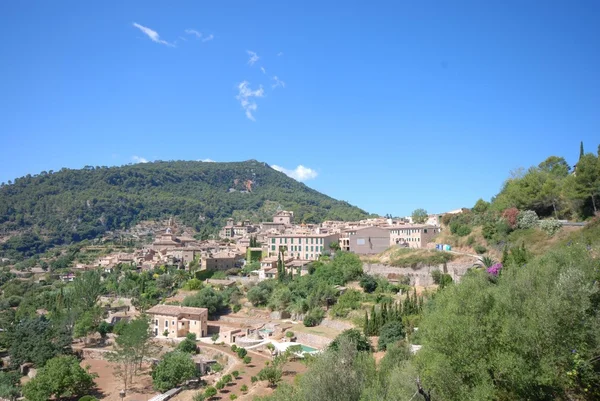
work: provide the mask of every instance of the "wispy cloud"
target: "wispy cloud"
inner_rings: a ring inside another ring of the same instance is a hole
[[[204,162],[206,162],[210,163],[215,162],[215,161],[209,158],[205,158],[207,159],[202,159],[198,161]]]
[[[284,53],[283,52],[279,52],[277,55],[278,57],[283,55]]]
[[[315,179],[318,175],[317,171],[299,164],[296,168],[291,170],[277,165],[272,165],[271,167],[276,170],[281,172],[296,180],[301,182],[313,179]]]
[[[186,29],[185,32],[186,34],[195,36],[195,37],[199,39],[202,38],[202,33],[194,29]]]
[[[155,31],[147,27],[146,27],[134,22],[133,26],[138,29],[147,36],[154,42],[172,47],[175,45],[171,43],[161,39],[160,38],[159,34]]]
[[[209,34],[209,35],[203,38],[202,41],[202,42],[206,42],[211,41],[214,39],[214,35],[213,34]]]
[[[260,68],[263,74],[266,74],[266,72],[265,68],[261,66]]]
[[[285,82],[281,80],[276,76],[272,76],[274,77],[272,78],[275,82],[272,86],[273,89],[279,87],[285,88]]]
[[[248,64],[251,66],[255,64],[260,58],[257,54],[258,53],[248,50],[247,49],[247,53],[250,57],[248,61]]]
[[[235,98],[240,101],[240,103],[245,112],[246,117],[254,122],[255,120],[253,112],[257,110],[257,104],[253,98],[260,98],[264,96],[264,90],[262,86],[255,90],[252,90],[248,81],[242,81],[238,86],[238,94]]]
[[[149,161],[146,158],[134,155],[131,159],[136,163],[146,163]]]

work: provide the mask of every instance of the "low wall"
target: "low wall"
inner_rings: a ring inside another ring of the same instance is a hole
[[[437,270],[451,275],[454,281],[458,282],[468,269],[472,267],[476,260],[473,257],[473,260],[463,261],[452,261],[444,264],[434,265],[424,265],[416,268],[406,267],[397,267],[380,264],[370,264],[364,263],[363,268],[364,272],[372,275],[376,275],[385,277],[389,274],[395,274],[402,275],[410,279],[410,284],[416,286],[429,286],[434,284],[430,273]]]
[[[333,340],[329,338],[320,336],[314,334],[299,332],[294,332],[296,338],[296,342],[315,347],[315,348],[322,349],[326,348]]]
[[[351,324],[346,322],[336,320],[332,320],[325,318],[325,320],[324,318],[320,324],[320,326],[322,326],[327,327],[335,330],[342,331],[353,328],[355,327]]]

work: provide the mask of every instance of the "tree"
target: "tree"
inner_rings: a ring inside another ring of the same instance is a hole
[[[331,242],[329,245],[330,250],[334,251],[335,252],[339,251],[341,249],[339,243],[340,242],[333,241],[335,242]]]
[[[581,141],[580,144],[580,151],[579,160],[581,160],[581,159],[584,155],[584,148],[583,141]]]
[[[405,335],[404,327],[401,321],[389,321],[382,326],[380,330],[380,334],[378,342],[378,349],[381,351],[385,351],[389,345],[403,339]]]
[[[378,285],[377,281],[373,276],[369,275],[363,275],[363,276],[360,281],[360,285],[366,293],[371,293],[376,290]]]
[[[152,342],[152,334],[150,328],[148,317],[142,316],[127,324],[121,333],[116,339],[114,347],[114,352],[107,354],[107,359],[117,364],[114,371],[115,375],[123,380],[123,386],[124,390],[128,390],[128,385],[132,382],[133,378],[138,373],[144,359],[156,353],[158,347]]]
[[[424,209],[420,208],[415,210],[412,213],[412,219],[413,223],[418,224],[422,224],[426,222],[428,218],[428,214],[426,210]]]
[[[74,280],[73,285],[73,298],[80,306],[83,313],[95,307],[99,298],[103,293],[104,289],[102,284],[100,270],[91,270],[85,272]]]
[[[196,354],[197,352],[197,346],[196,341],[195,341],[188,337],[187,337],[177,345],[177,350],[181,351],[182,352],[192,354]]]
[[[13,401],[19,397],[21,392],[19,387],[20,385],[20,381],[21,375],[17,372],[10,372],[0,371],[0,397],[8,400]]]
[[[48,360],[67,350],[71,343],[71,338],[52,324],[44,316],[38,318],[21,320],[17,325],[11,328],[8,334],[9,350],[12,366],[17,367],[22,364],[28,362],[32,362],[37,367],[41,367],[45,365]]]
[[[204,394],[208,399],[210,399],[217,395],[217,390],[214,386],[210,386],[206,388]]]
[[[474,213],[481,214],[485,213],[488,209],[490,205],[490,203],[480,198],[476,203],[472,209]]]
[[[271,387],[275,387],[281,379],[283,374],[282,369],[274,364],[270,364],[270,365],[265,367],[259,372],[258,376],[259,380],[263,380],[267,381]]]
[[[96,331],[98,327],[100,320],[102,312],[99,307],[95,306],[94,307],[84,312],[77,320],[74,326],[74,331],[73,335],[77,338],[85,337],[90,334]]]
[[[164,392],[172,388],[176,387],[197,376],[196,365],[189,354],[178,351],[173,351],[164,355],[162,360],[153,368],[151,376],[152,376],[154,388],[162,392]]]
[[[416,357],[424,387],[431,389],[439,400],[534,399],[568,399],[575,394],[581,394],[582,399],[597,399],[600,395],[597,390],[598,371],[586,362],[595,359],[600,341],[597,330],[600,300],[597,295],[597,263],[583,246],[573,245],[552,251],[541,257],[528,261],[526,267],[509,264],[505,273],[492,282],[484,271],[464,276],[459,285],[451,286],[436,295],[435,301],[423,316],[419,329],[422,347]],[[573,380],[564,377],[568,370],[569,375]]]
[[[357,351],[371,351],[371,345],[369,341],[364,334],[357,329],[347,329],[338,335],[329,345],[329,349],[336,351],[340,349],[340,344],[344,342],[350,343],[355,345]]]
[[[224,301],[223,296],[220,292],[215,291],[212,287],[205,287],[200,290],[197,294],[188,296],[184,298],[183,305],[191,307],[198,307],[207,308],[210,315],[214,315],[222,311],[226,306]]]
[[[211,342],[212,340],[213,344],[215,344],[219,337],[219,334],[218,333],[214,333],[211,337]]]
[[[60,398],[65,397],[69,398],[87,393],[95,386],[94,379],[97,376],[90,373],[79,365],[79,361],[73,356],[59,356],[49,360],[44,367],[39,370],[36,376],[23,387],[23,393],[28,401],[45,401],[53,397]]]
[[[576,187],[580,195],[585,198],[590,197],[594,213],[597,213],[596,198],[600,191],[600,165],[599,158],[590,153],[582,156],[577,165],[575,180]]]
[[[247,356],[243,357],[243,362],[247,365],[249,365],[251,363],[252,359],[250,356]]]
[[[243,347],[239,347],[236,352],[239,358],[242,359],[247,355],[247,350],[244,348]]]

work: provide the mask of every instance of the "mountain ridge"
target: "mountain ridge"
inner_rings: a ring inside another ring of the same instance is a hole
[[[140,221],[174,216],[204,235],[212,233],[229,217],[261,220],[278,207],[294,211],[297,222],[316,223],[326,219],[353,220],[367,217],[368,213],[344,201],[340,201],[319,192],[270,167],[267,163],[252,159],[240,162],[158,161],[114,167],[100,167],[86,166],[81,169],[64,168],[56,172],[43,172],[18,178],[11,184],[0,186],[0,233],[15,232],[37,235],[34,242],[41,241],[48,246],[63,244],[94,238],[109,230],[126,228]],[[35,254],[39,249],[30,250],[31,246],[15,246],[3,243],[0,251],[22,248],[17,254]]]

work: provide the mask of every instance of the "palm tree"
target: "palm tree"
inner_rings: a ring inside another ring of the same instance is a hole
[[[485,268],[489,268],[495,264],[496,262],[494,259],[488,256],[483,256],[482,258],[481,256],[480,262]]]

